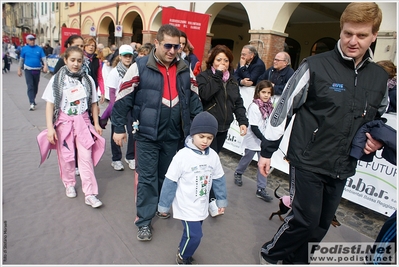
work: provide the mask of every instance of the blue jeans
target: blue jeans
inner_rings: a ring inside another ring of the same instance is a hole
[[[40,70],[28,70],[26,69],[24,70],[26,83],[28,88],[27,89],[27,94],[29,99],[29,103],[31,104],[35,104],[36,105],[35,99],[38,92],[38,87],[40,79]]]

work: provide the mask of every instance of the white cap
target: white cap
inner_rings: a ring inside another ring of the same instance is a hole
[[[31,34],[30,34],[26,36],[26,40],[31,39],[36,39],[36,37]]]
[[[125,45],[127,44],[120,46],[119,50],[119,54],[122,55],[131,54],[132,56],[133,52],[133,48],[129,45]]]

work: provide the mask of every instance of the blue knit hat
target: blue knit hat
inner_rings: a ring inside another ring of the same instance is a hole
[[[218,123],[215,117],[208,112],[204,111],[196,115],[191,123],[190,134],[192,136],[199,133],[209,133],[213,135],[214,136],[216,136],[218,129]]]

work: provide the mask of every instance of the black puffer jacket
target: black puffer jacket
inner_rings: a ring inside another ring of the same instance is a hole
[[[243,103],[243,100],[240,94],[238,83],[231,73],[229,78],[225,84],[222,80],[223,73],[217,70],[214,75],[211,69],[207,69],[199,74],[196,78],[199,90],[199,95],[201,99],[204,111],[210,112],[218,120],[218,132],[224,132],[228,130],[234,119],[234,115],[240,125],[246,125],[248,128],[248,120],[246,116],[246,110]]]

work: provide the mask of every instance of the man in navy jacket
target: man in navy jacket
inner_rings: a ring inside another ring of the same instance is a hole
[[[259,58],[257,51],[254,46],[250,45],[245,45],[242,49],[241,54],[240,61],[236,70],[234,73],[234,77],[236,78],[239,85],[242,86],[255,86],[260,75],[264,73],[266,69],[265,63]]]

